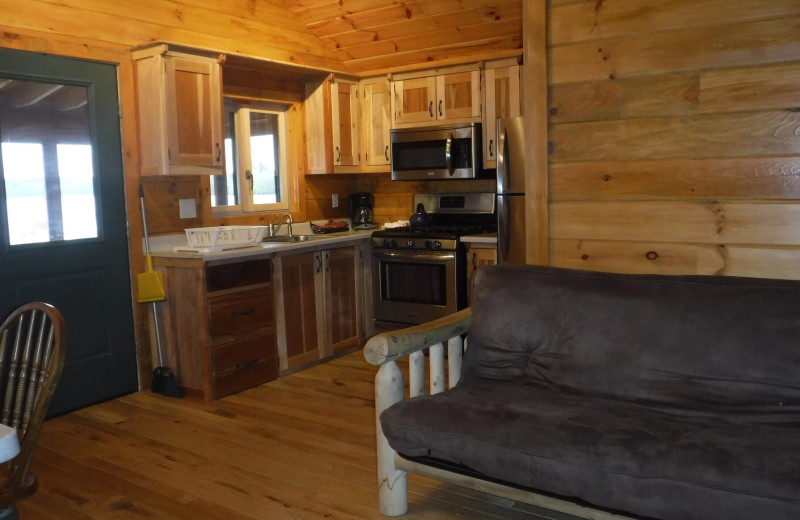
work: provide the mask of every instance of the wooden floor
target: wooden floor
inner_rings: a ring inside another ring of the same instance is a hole
[[[167,398],[149,393],[137,393],[45,422],[32,469],[40,479],[40,491],[18,507],[22,519],[188,519],[192,520],[297,519],[369,519],[384,518],[378,511],[376,485],[373,380],[376,368],[366,364],[360,351],[210,404],[192,400]],[[570,517],[411,475],[409,480],[410,510],[405,519],[566,519]]]

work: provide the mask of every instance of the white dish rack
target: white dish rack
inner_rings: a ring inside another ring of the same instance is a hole
[[[267,229],[267,226],[219,226],[217,227],[193,228],[185,229],[188,245],[175,247],[176,251],[186,251],[211,252],[259,245]]]

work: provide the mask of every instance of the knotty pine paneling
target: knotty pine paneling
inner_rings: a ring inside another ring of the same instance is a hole
[[[800,4],[794,0],[786,0],[724,2],[717,0],[697,0],[689,2],[681,0],[600,0],[594,1],[573,2],[568,5],[558,5],[559,1],[551,3],[549,40],[552,45],[607,38],[628,38],[634,35],[706,26],[711,21],[716,24],[725,24],[763,19],[800,16]]]
[[[800,156],[731,159],[689,159],[622,161],[602,161],[555,163],[550,168],[550,194],[552,202],[573,201],[608,201],[660,199],[681,200],[692,199],[719,200],[723,199],[756,200],[800,200]]]
[[[551,203],[552,227],[552,239],[589,239],[706,244],[738,244],[743,245],[800,246],[800,204],[793,203],[739,202],[678,202],[660,201],[617,202]]]
[[[776,248],[696,244],[579,240],[560,239],[552,241],[553,263],[568,268],[641,274],[695,274],[784,278],[789,279],[800,279],[800,248]]]
[[[710,0],[654,0],[645,6],[634,0],[603,0],[599,2],[557,0],[549,2],[549,100],[551,264],[569,267],[636,273],[703,274],[800,278],[800,227],[800,112],[800,3],[788,0],[767,3],[742,0],[721,3]]]
[[[639,160],[653,158],[713,158],[789,155],[800,155],[800,113],[782,110],[758,112],[706,114],[699,116],[621,120],[554,125],[550,130],[551,156],[552,161]]]
[[[708,25],[696,28],[650,33],[628,37],[621,37],[551,47],[550,77],[552,84],[591,81],[678,71],[728,67],[744,67],[762,64],[797,61],[800,45],[797,36],[800,31],[800,17],[787,17],[773,20],[765,20],[719,25],[713,18],[705,20]],[[735,9],[734,2],[727,2],[728,9]],[[689,5],[691,0],[680,0],[682,4]],[[735,4],[746,3],[746,0],[737,0]]]

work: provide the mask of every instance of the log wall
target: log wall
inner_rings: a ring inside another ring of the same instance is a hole
[[[769,2],[697,0],[620,0],[550,0],[549,23],[550,256],[552,265],[623,272],[742,275],[761,277],[800,278],[800,5],[796,0],[774,0]]]

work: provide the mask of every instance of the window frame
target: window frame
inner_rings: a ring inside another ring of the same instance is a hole
[[[234,141],[232,163],[237,184],[238,204],[212,206],[213,216],[237,215],[283,211],[291,211],[291,185],[289,177],[290,163],[288,150],[287,113],[289,106],[270,103],[254,103],[247,105],[226,100],[224,109],[225,115],[234,113]],[[280,195],[280,202],[255,204],[253,193],[247,173],[252,170],[250,142],[250,116],[252,112],[276,115],[278,127],[278,147]],[[214,179],[212,179],[212,190],[214,190]]]

